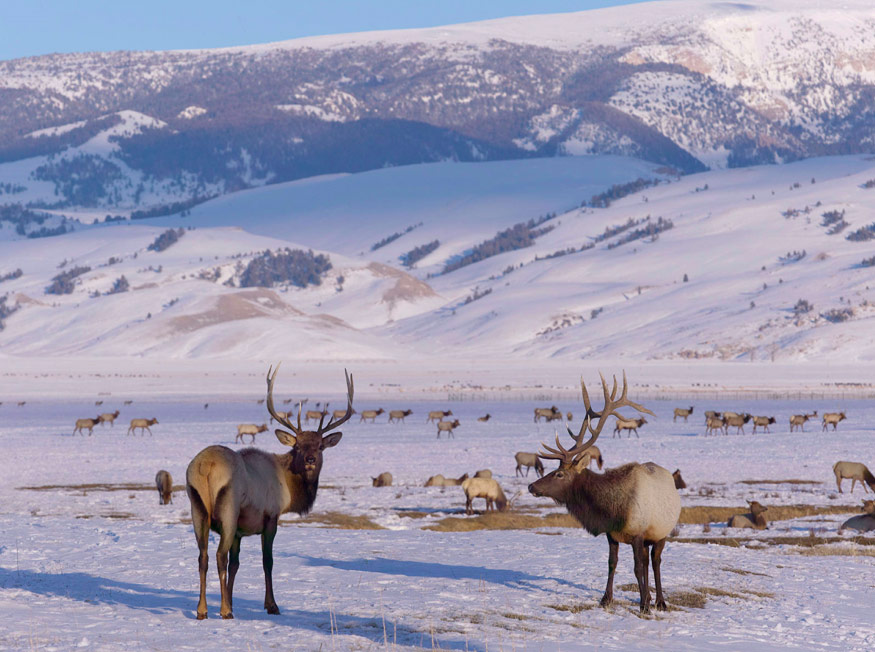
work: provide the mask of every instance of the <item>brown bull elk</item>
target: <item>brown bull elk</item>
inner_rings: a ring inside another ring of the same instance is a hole
[[[372,477],[372,487],[388,487],[392,486],[393,480],[393,475],[389,472],[383,472],[376,477]]]
[[[361,412],[360,417],[360,423],[369,420],[374,424],[376,417],[380,415],[384,412],[384,408],[380,408],[376,410],[365,410]]]
[[[237,427],[237,434],[235,439],[235,443],[243,443],[243,435],[250,435],[251,439],[250,443],[254,443],[256,435],[262,432],[266,432],[268,429],[268,424],[255,425],[257,424],[239,424]]]
[[[426,487],[439,486],[437,487],[454,486],[458,486],[470,476],[466,473],[458,478],[447,478],[441,474],[429,477],[425,484]]]
[[[555,405],[548,408],[534,408],[534,422],[537,423],[542,418],[549,422],[562,419],[562,413]]]
[[[750,513],[740,514],[730,517],[727,523],[727,527],[732,528],[768,529],[768,524],[763,514],[769,509],[756,501],[747,501],[751,510]]]
[[[429,411],[426,423],[436,421],[440,421],[449,416],[453,416],[453,412],[450,410],[443,411],[437,410],[439,411]]]
[[[506,511],[508,507],[508,501],[503,491],[497,481],[491,478],[475,477],[464,480],[461,485],[466,497],[466,514],[471,515],[474,513],[473,508],[473,499],[478,498],[484,498],[486,502],[486,512],[496,509],[499,511]]]
[[[348,409],[342,418],[324,425],[324,415],[315,431],[305,431],[301,425],[301,411],[299,407],[296,427],[289,419],[281,418],[273,407],[273,387],[278,368],[267,374],[267,409],[275,419],[294,434],[278,429],[274,432],[281,444],[292,448],[286,454],[274,454],[249,447],[238,452],[221,445],[209,446],[196,455],[187,468],[186,489],[191,505],[192,519],[199,552],[200,595],[197,610],[197,619],[207,618],[206,585],[209,533],[211,529],[220,535],[216,556],[220,585],[222,618],[233,618],[232,609],[234,580],[238,569],[241,537],[260,534],[265,582],[264,608],[271,614],[279,614],[272,587],[273,545],[280,514],[291,512],[306,514],[310,510],[316,498],[324,450],[339,444],[342,432],[329,433],[351,417],[354,389],[352,376],[346,373]]]
[[[816,409],[813,413],[809,414],[795,415],[791,416],[789,421],[790,425],[790,432],[792,433],[795,428],[800,428],[804,433],[804,424],[809,420],[817,417],[818,415]]]
[[[650,610],[648,551],[649,546],[656,589],[656,609],[667,609],[662,589],[661,574],[661,557],[667,537],[677,524],[681,509],[680,498],[670,472],[654,463],[632,463],[597,474],[589,469],[587,451],[595,442],[610,416],[620,416],[615,412],[622,407],[630,407],[640,412],[652,414],[648,409],[626,398],[628,386],[624,372],[622,394],[617,398],[618,385],[615,377],[610,393],[603,375],[601,379],[605,405],[599,413],[592,409],[585,384],[581,379],[581,391],[586,410],[579,433],[575,436],[570,428],[565,427],[575,442],[570,450],[564,449],[556,435],[556,449],[543,445],[546,452],[538,454],[543,458],[559,460],[559,468],[528,486],[532,495],[549,497],[561,504],[593,535],[607,534],[609,546],[608,579],[601,606],[610,605],[613,599],[613,582],[620,542],[630,544],[633,550],[640,597],[640,610],[647,614]],[[587,441],[582,441],[588,430],[591,436]],[[594,418],[599,419],[596,427],[591,426]]]
[[[75,424],[75,428],[72,434],[75,435],[78,431],[80,435],[84,436],[82,432],[83,429],[88,429],[90,437],[93,433],[93,429],[100,419],[99,415],[98,417],[92,418],[77,419]]]
[[[833,465],[833,468],[839,493],[843,493],[842,488],[842,479],[852,479],[851,493],[852,493],[857,481],[864,487],[864,492],[868,492],[866,485],[875,492],[875,477],[863,463],[844,461],[840,461]]]
[[[749,414],[727,416],[724,412],[724,420],[726,425],[726,429],[728,432],[728,427],[736,427],[736,434],[744,434],[744,425],[748,423],[753,417]]]
[[[152,432],[149,426],[158,424],[157,418],[146,419],[142,418],[132,419],[127,434],[129,435],[133,433],[135,436],[137,428],[141,429],[141,436],[144,436],[145,432],[147,429],[152,437]]]
[[[687,488],[687,485],[683,479],[680,470],[676,468],[676,471],[672,473],[672,475],[676,489],[683,489]]]
[[[679,417],[683,417],[684,421],[686,422],[689,416],[693,414],[694,410],[693,405],[688,408],[674,408],[673,415],[673,422]]]
[[[757,416],[752,417],[753,423],[753,433],[756,434],[757,427],[763,428],[765,432],[770,433],[769,425],[777,423],[775,417]]]
[[[458,419],[451,421],[439,421],[437,424],[437,438],[440,439],[441,433],[445,431],[450,439],[450,437],[454,438],[454,429],[461,425]]]
[[[620,436],[622,430],[628,430],[629,432],[628,437],[631,437],[632,432],[636,433],[636,438],[640,438],[638,434],[638,428],[647,423],[646,419],[643,417],[630,419],[626,419],[618,416],[615,425],[614,432],[614,436]]]
[[[391,423],[400,422],[404,422],[406,416],[411,415],[413,411],[410,409],[405,410],[391,410],[389,413],[389,417],[388,422]]]
[[[728,434],[727,423],[727,419],[724,417],[708,417],[706,421],[706,435],[715,434],[717,430],[721,431],[724,435]]]
[[[840,534],[844,529],[851,529],[863,532],[867,532],[875,530],[875,500],[863,500],[863,513],[846,520],[839,529]]]
[[[538,477],[543,477],[544,473],[544,466],[537,454],[528,452],[518,452],[515,454],[516,466],[515,477],[516,475],[523,476],[522,467],[526,467],[525,474],[527,476],[530,468],[534,468]]]
[[[172,476],[167,470],[159,470],[155,477],[155,482],[159,495],[159,505],[163,505],[172,504]]]
[[[114,421],[120,414],[119,410],[115,410],[114,412],[110,413],[106,413],[100,414],[98,418],[102,427],[108,421],[114,428]]]
[[[840,412],[838,413],[824,413],[822,420],[822,431],[826,431],[829,425],[832,425],[834,432],[837,428],[837,424],[844,420],[847,418],[844,412]]]

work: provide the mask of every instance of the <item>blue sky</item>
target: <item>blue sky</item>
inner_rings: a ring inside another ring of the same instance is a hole
[[[0,0],[0,60],[58,52],[103,51],[124,49],[149,50],[218,47],[276,41],[305,36],[346,32],[433,26],[517,15],[574,11],[632,3],[636,0],[235,0]]]

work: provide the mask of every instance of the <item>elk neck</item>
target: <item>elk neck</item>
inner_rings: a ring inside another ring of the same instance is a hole
[[[278,461],[283,473],[283,480],[287,487],[289,495],[289,503],[284,513],[293,512],[303,515],[309,513],[315,501],[319,483],[318,475],[313,481],[308,481],[304,474],[292,472],[292,468],[296,451],[292,450],[282,455],[277,455]]]
[[[628,464],[617,468],[608,470],[603,474],[596,473],[587,468],[582,469],[568,490],[565,504],[570,514],[575,517],[587,531],[596,536],[603,533],[617,532],[622,531],[625,526],[630,503],[634,490],[634,464]]]

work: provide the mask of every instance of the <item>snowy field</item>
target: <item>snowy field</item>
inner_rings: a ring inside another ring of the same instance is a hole
[[[657,415],[636,437],[612,438],[609,424],[598,443],[609,467],[636,460],[681,469],[689,487],[681,492],[687,516],[702,508],[739,507],[755,499],[773,509],[801,506],[806,515],[773,522],[766,532],[725,531],[725,518],[683,524],[664,554],[663,577],[671,612],[641,618],[629,546],[622,546],[615,586],[618,599],[609,611],[598,607],[607,573],[607,541],[542,517],[564,511],[525,492],[528,479],[515,478],[513,454],[553,438],[554,425],[532,423],[533,402],[460,402],[384,400],[363,394],[356,408],[413,409],[405,424],[363,424],[353,416],[338,447],[326,452],[318,499],[311,517],[285,516],[275,543],[275,595],[283,615],[269,617],[262,608],[263,582],[258,537],[244,539],[231,622],[218,619],[218,584],[212,540],[208,593],[210,620],[196,622],[197,554],[183,483],[186,464],[202,447],[218,443],[233,447],[237,423],[266,421],[266,410],[253,399],[226,401],[137,399],[127,406],[113,396],[96,408],[93,398],[4,402],[0,407],[0,438],[4,446],[0,492],[0,650],[204,650],[355,650],[412,648],[485,650],[600,649],[871,649],[875,642],[871,611],[873,586],[873,539],[837,534],[838,527],[859,505],[863,492],[837,494],[830,466],[839,459],[861,461],[875,469],[871,455],[875,406],[863,401],[697,401],[689,423],[672,422],[671,410],[682,402],[647,401]],[[430,474],[454,476],[489,467],[513,502],[512,512],[499,521],[465,516],[461,488],[424,488]],[[704,437],[702,410],[732,409],[777,417],[772,434]],[[835,433],[821,433],[820,422],[807,424],[806,433],[788,433],[789,415],[845,409],[849,417]],[[453,440],[437,439],[425,416],[429,409],[451,409],[462,424]],[[116,426],[98,427],[93,436],[71,436],[75,419],[120,409]],[[160,506],[152,481],[158,468],[170,471],[178,488],[172,505]],[[128,421],[135,417],[158,417],[153,436],[125,436]],[[370,476],[390,470],[396,482],[391,488],[371,488]],[[271,433],[261,433],[255,445],[278,453],[283,449]],[[457,531],[461,527],[490,525],[516,528]],[[562,410],[580,411],[581,402],[559,401]],[[282,373],[277,381],[277,402],[285,396]]]

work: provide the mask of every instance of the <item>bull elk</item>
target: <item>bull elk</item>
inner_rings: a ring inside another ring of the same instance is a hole
[[[836,431],[838,423],[847,418],[844,412],[837,413],[824,413],[822,420],[822,431],[826,431],[829,425],[833,425],[833,430]]]
[[[372,477],[372,487],[388,487],[392,486],[393,478],[392,474],[389,472],[383,472],[376,477]]]
[[[237,434],[235,438],[235,443],[243,443],[243,436],[248,435],[252,437],[250,443],[254,443],[256,435],[262,432],[266,432],[268,429],[268,424],[255,425],[257,424],[239,424],[237,427]]]
[[[163,505],[172,504],[172,476],[167,470],[159,470],[155,477],[155,482],[159,495],[159,505]]]
[[[466,497],[466,514],[471,515],[474,513],[472,504],[474,498],[484,498],[486,502],[486,512],[496,509],[499,511],[506,511],[508,507],[508,501],[503,491],[497,481],[491,478],[475,477],[464,480],[461,485]]]
[[[142,437],[147,429],[152,437],[152,432],[149,426],[158,424],[157,418],[146,419],[140,418],[138,419],[132,419],[127,434],[129,435],[133,433],[135,435],[135,430],[140,427]]]
[[[794,432],[794,428],[800,428],[804,433],[804,424],[809,420],[817,417],[818,415],[816,409],[813,413],[809,414],[795,415],[791,416],[789,421],[790,425],[790,432]]]
[[[451,421],[439,421],[437,424],[437,438],[440,439],[441,433],[446,432],[448,436],[454,438],[454,429],[461,425],[458,419]]]
[[[608,578],[601,605],[609,606],[613,599],[613,583],[620,543],[630,544],[633,550],[635,574],[638,582],[641,613],[650,612],[650,596],[648,572],[648,546],[656,587],[656,609],[667,610],[662,588],[661,575],[661,556],[668,536],[677,524],[681,509],[680,498],[670,472],[654,463],[630,463],[598,474],[589,469],[587,451],[596,441],[609,417],[622,407],[630,407],[642,413],[653,414],[648,409],[626,398],[628,386],[624,372],[622,392],[618,399],[616,376],[611,391],[602,375],[601,379],[605,405],[599,413],[592,409],[585,384],[581,378],[581,390],[586,411],[578,436],[566,427],[575,444],[568,450],[564,449],[556,435],[556,449],[544,445],[545,452],[539,453],[540,458],[559,460],[559,468],[528,486],[531,494],[551,498],[564,505],[572,516],[592,535],[606,534],[609,545]],[[589,440],[582,441],[588,430],[590,434]],[[598,419],[597,426],[592,425],[594,417]]]
[[[757,427],[763,428],[765,432],[770,433],[769,425],[777,423],[775,417],[757,416],[753,416],[753,433],[756,434]]]
[[[432,476],[426,481],[425,486],[428,487],[437,486],[441,487],[450,486],[458,486],[470,476],[466,473],[458,478],[447,478],[441,474],[439,474]]]
[[[863,532],[867,532],[875,530],[875,500],[863,500],[863,513],[859,515],[852,517],[843,523],[839,530],[840,534],[844,529],[851,529]]]
[[[100,420],[100,416],[93,418],[76,419],[75,428],[72,434],[75,435],[78,431],[80,435],[84,436],[82,432],[83,429],[88,429],[90,437],[93,433],[93,429]]]
[[[630,419],[626,419],[618,415],[615,425],[614,432],[614,436],[621,436],[621,430],[629,430],[628,438],[633,431],[636,435],[636,438],[640,438],[637,429],[647,423],[646,419],[643,417]]]
[[[453,416],[453,412],[450,410],[443,411],[437,410],[439,411],[429,411],[426,423],[436,421],[440,421],[449,416]]]
[[[376,410],[365,410],[361,412],[360,417],[360,423],[369,420],[374,424],[376,417],[380,415],[384,412],[384,408],[380,408]]]
[[[768,524],[763,514],[769,509],[756,501],[747,501],[751,511],[749,513],[734,515],[727,521],[727,527],[732,528],[749,528],[762,530],[768,528]]]
[[[867,493],[866,484],[875,492],[875,477],[863,463],[844,461],[840,461],[833,465],[833,469],[839,493],[843,493],[842,488],[842,479],[852,479],[851,494],[857,481],[859,482]]]
[[[352,415],[354,389],[352,377],[346,372],[348,410],[340,420],[331,419],[324,427],[324,414],[315,431],[305,431],[301,425],[301,410],[299,406],[296,426],[288,419],[280,417],[274,409],[273,388],[279,364],[276,369],[267,373],[267,407],[271,416],[292,433],[277,428],[275,433],[280,443],[291,448],[286,454],[274,454],[249,447],[238,452],[221,445],[209,446],[196,455],[188,466],[186,474],[186,489],[191,505],[192,519],[199,552],[200,595],[197,610],[197,619],[207,619],[206,585],[209,533],[211,529],[220,535],[216,556],[221,594],[220,616],[233,619],[232,609],[234,580],[238,569],[241,537],[261,534],[265,590],[264,607],[269,614],[280,614],[272,589],[273,542],[276,535],[279,516],[284,513],[295,512],[302,515],[308,513],[316,498],[324,450],[339,444],[342,432],[332,432]]]
[[[114,428],[114,421],[120,414],[119,410],[115,410],[114,412],[110,413],[106,413],[100,414],[98,418],[102,427],[108,421]]]
[[[413,413],[411,409],[406,410],[390,410],[389,415],[388,423],[400,422],[404,422],[405,418]]]
[[[548,408],[534,408],[534,421],[535,423],[539,422],[542,417],[548,422],[555,420],[562,420],[562,413],[555,405]]]
[[[530,468],[534,468],[538,477],[543,477],[544,473],[544,469],[543,464],[536,453],[524,452],[519,452],[515,453],[516,467],[515,475],[523,476],[522,467],[526,467],[525,474],[527,476]]]
[[[683,417],[684,421],[687,422],[688,417],[693,414],[694,409],[693,405],[688,408],[674,408],[673,415],[673,422],[679,417]]]

